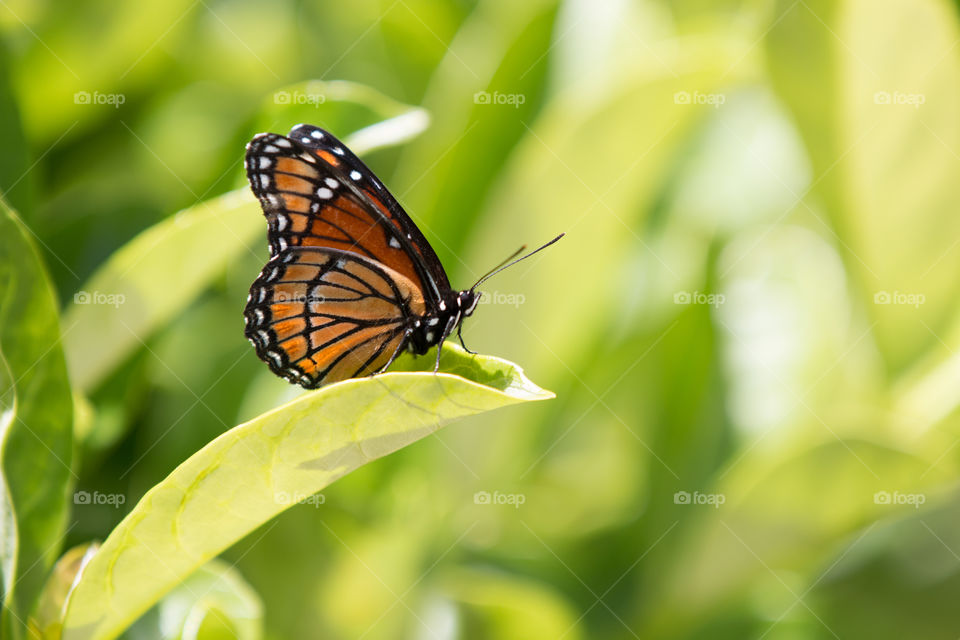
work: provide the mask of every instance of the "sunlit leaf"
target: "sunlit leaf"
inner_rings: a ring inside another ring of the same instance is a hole
[[[532,383],[511,363],[491,357],[471,356],[452,346],[445,351],[441,375],[422,372],[390,373],[372,378],[348,380],[305,395],[225,433],[190,458],[150,490],[106,540],[72,594],[64,626],[65,640],[113,638],[168,590],[227,547],[285,509],[309,497],[353,469],[422,438],[452,420],[516,403],[553,397]]]

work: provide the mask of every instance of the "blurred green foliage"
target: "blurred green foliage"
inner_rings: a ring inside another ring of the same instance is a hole
[[[942,0],[566,0],[451,0],[86,2],[7,0],[0,5],[0,190],[22,219],[0,229],[0,322],[9,322],[15,282],[32,282],[36,332],[13,339],[23,354],[45,344],[43,406],[22,391],[6,328],[0,325],[4,466],[17,435],[39,460],[57,452],[76,477],[54,462],[35,492],[48,519],[22,551],[38,569],[11,593],[34,596],[62,550],[106,536],[144,493],[221,432],[293,397],[297,390],[272,377],[243,338],[241,313],[250,283],[266,259],[265,226],[253,202],[230,200],[243,187],[243,146],[252,135],[307,121],[344,135],[422,106],[431,125],[415,139],[373,149],[364,157],[417,221],[458,286],[467,286],[521,242],[536,243],[566,231],[562,243],[488,282],[489,299],[463,327],[467,346],[518,362],[558,400],[469,419],[353,473],[324,490],[324,504],[294,507],[235,545],[198,582],[219,584],[259,620],[266,638],[956,638],[960,627],[960,505],[955,492],[960,463],[960,216],[960,19],[957,4]],[[129,631],[129,638],[187,637],[182,588]],[[190,638],[242,635],[229,616],[206,619]],[[14,394],[21,410],[34,404],[36,440],[7,419]],[[122,504],[76,504],[62,489],[72,481],[78,491],[125,497]],[[177,215],[207,225],[205,243],[179,242]],[[133,290],[147,297],[139,307],[77,305]],[[65,403],[61,343],[68,357],[75,411]],[[3,520],[2,570],[10,576],[10,525]],[[60,297],[62,341],[56,331],[47,279]],[[358,93],[346,98],[328,84],[348,80]],[[222,218],[209,206],[236,203]]]

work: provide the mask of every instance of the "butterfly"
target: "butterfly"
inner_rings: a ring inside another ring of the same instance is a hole
[[[383,372],[404,349],[421,356],[437,345],[437,371],[442,344],[456,328],[462,344],[461,322],[473,313],[482,295],[475,289],[488,277],[559,240],[562,235],[512,263],[523,247],[465,291],[454,290],[436,253],[406,212],[366,165],[332,134],[316,126],[299,124],[286,135],[259,133],[247,144],[245,164],[248,180],[267,220],[270,258],[251,287],[245,309],[245,334],[259,356],[277,376],[310,389],[342,380]]]

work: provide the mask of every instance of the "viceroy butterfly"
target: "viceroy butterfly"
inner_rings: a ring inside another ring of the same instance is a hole
[[[443,342],[457,328],[459,336],[462,320],[472,314],[482,295],[475,290],[486,278],[558,241],[563,234],[525,256],[515,259],[523,247],[464,291],[453,290],[436,253],[403,209],[365,164],[329,132],[311,125],[299,124],[286,136],[270,133],[257,134],[246,147],[246,175],[267,219],[270,258],[252,285],[244,313],[246,337],[275,374],[309,389],[342,380],[384,371],[404,349],[421,356],[437,345],[437,368]]]

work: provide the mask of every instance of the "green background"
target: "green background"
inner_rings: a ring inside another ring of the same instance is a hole
[[[19,214],[65,311],[60,324],[74,391],[74,445],[62,434],[73,418],[65,402],[57,420],[38,414],[47,448],[71,467],[76,490],[123,497],[123,504],[73,504],[64,518],[50,511],[53,548],[41,547],[35,585],[63,549],[105,537],[146,491],[215,436],[298,393],[271,375],[242,335],[246,291],[266,259],[265,226],[254,209],[243,210],[251,238],[212,213],[212,239],[182,245],[145,281],[147,304],[190,290],[187,302],[140,332],[114,334],[76,310],[77,293],[114,294],[87,286],[95,270],[140,233],[186,209],[244,185],[243,146],[252,135],[310,121],[343,136],[412,105],[429,112],[430,126],[412,140],[364,156],[432,242],[456,286],[464,288],[518,246],[568,234],[558,245],[486,283],[490,298],[463,326],[467,347],[515,361],[558,399],[469,418],[346,477],[324,490],[322,504],[302,504],[266,524],[222,555],[248,600],[261,600],[265,638],[956,638],[960,633],[960,495],[960,357],[960,45],[959,5],[942,0],[592,1],[215,1],[69,2],[6,0],[0,4],[0,190]],[[83,348],[106,341],[130,343],[100,378],[84,378]],[[350,81],[375,90],[365,99],[338,99],[335,84],[297,94],[305,80]],[[130,638],[177,637],[153,613],[128,633]],[[222,254],[192,282],[174,267]],[[0,264],[21,265],[26,258],[1,242]],[[98,312],[139,316],[129,299]],[[149,261],[149,242],[125,258]],[[503,503],[482,504],[482,491]]]

